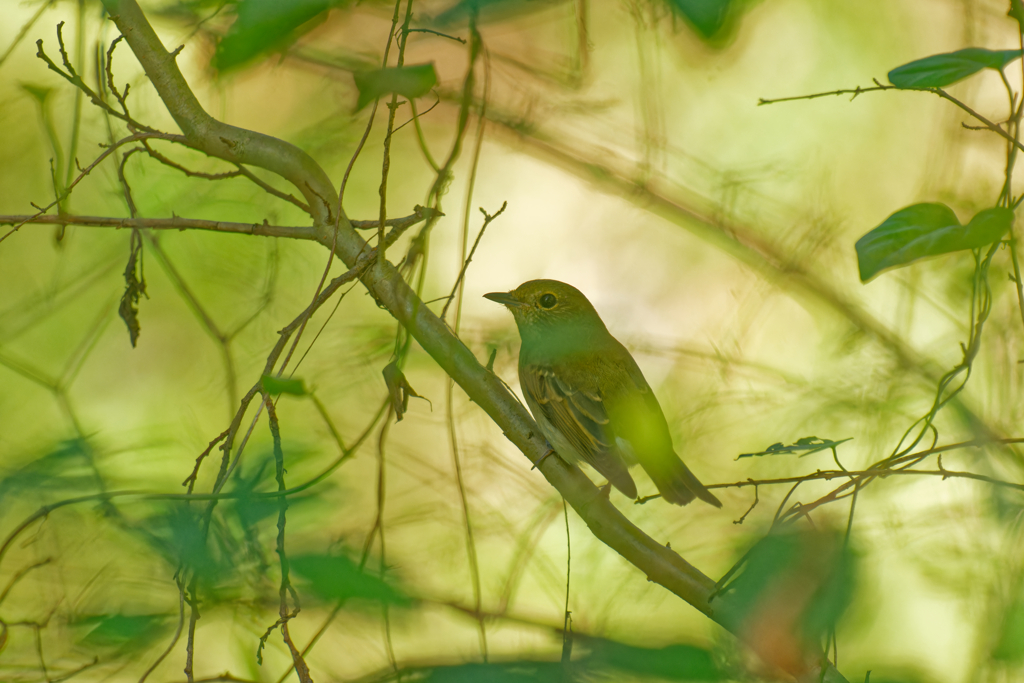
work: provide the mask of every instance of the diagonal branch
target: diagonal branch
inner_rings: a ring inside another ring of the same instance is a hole
[[[334,240],[335,217],[339,217],[335,251],[350,268],[369,248],[340,210],[337,194],[325,172],[309,155],[287,142],[218,122],[201,108],[171,56],[160,42],[135,0],[102,0],[105,7],[131,47],[160,96],[191,145],[221,159],[262,167],[287,179],[303,193],[312,208],[319,242],[329,249]],[[378,302],[388,309],[437,363],[502,430],[530,461],[538,461],[549,449],[533,420],[496,375],[489,371],[411,289],[391,262],[375,260],[359,277]],[[668,548],[646,535],[622,515],[579,469],[556,458],[546,458],[539,468],[583,519],[594,535],[646,574],[649,580],[659,583],[729,630],[737,630],[736,614],[726,595],[711,605],[708,600],[716,583]],[[824,673],[824,680],[845,680],[831,666]]]

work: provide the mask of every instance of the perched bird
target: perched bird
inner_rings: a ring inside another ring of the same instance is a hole
[[[568,462],[583,461],[591,465],[621,492],[635,500],[638,491],[627,467],[640,463],[666,501],[684,506],[696,497],[718,508],[722,503],[698,480],[675,453],[666,419],[654,394],[628,350],[610,334],[591,303],[578,289],[556,280],[532,280],[507,293],[490,293],[483,296],[506,306],[515,318],[522,342],[519,359],[519,373],[522,390],[529,407],[548,442],[560,456]]]

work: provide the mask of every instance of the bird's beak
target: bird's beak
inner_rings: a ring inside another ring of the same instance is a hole
[[[527,305],[513,296],[512,292],[493,292],[483,295],[483,297],[508,307],[519,307]]]

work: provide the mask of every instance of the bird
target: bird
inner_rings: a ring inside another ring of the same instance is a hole
[[[655,395],[629,351],[613,337],[586,296],[576,288],[558,280],[542,279],[528,281],[508,292],[492,292],[483,296],[506,307],[515,319],[521,339],[518,370],[522,391],[530,410],[550,446],[565,462],[586,462],[630,499],[637,499],[637,487],[627,468],[638,463],[651,479],[666,502],[684,506],[697,498],[720,509],[722,503],[701,483],[676,454],[666,419]]]

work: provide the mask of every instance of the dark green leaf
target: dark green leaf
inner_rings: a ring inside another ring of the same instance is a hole
[[[983,247],[1000,239],[1012,225],[1014,216],[1012,210],[1000,207],[989,208],[978,213],[966,226],[962,226],[950,207],[937,203],[923,203],[904,208],[888,217],[883,223],[862,237],[856,244],[861,281],[866,282],[886,269],[903,266],[919,259],[958,251]]]
[[[721,30],[725,23],[733,0],[665,0],[671,9],[680,15],[705,39],[712,38]]]
[[[433,63],[420,65],[396,67],[354,73],[354,79],[359,92],[357,111],[378,98],[391,93],[396,93],[411,100],[426,94],[433,88],[437,81]]]
[[[890,71],[888,75],[890,83],[899,88],[919,88],[942,87],[955,83],[985,68],[1001,70],[1009,63],[1021,56],[1021,49],[993,51],[981,48],[966,48],[955,52],[934,55],[905,64]]]
[[[832,449],[852,439],[852,437],[835,441],[826,439],[821,439],[815,436],[799,438],[796,443],[787,446],[781,443],[776,443],[761,452],[749,453],[744,453],[737,456],[739,458],[796,453],[800,453],[800,458],[822,450]]]
[[[83,633],[78,640],[79,644],[87,647],[124,648],[134,649],[143,647],[161,635],[167,623],[167,617],[161,614],[146,615],[99,614],[79,617],[72,622],[72,626],[78,627]]]
[[[605,668],[610,667],[641,676],[653,676],[663,680],[686,681],[715,681],[724,679],[709,651],[691,645],[679,644],[656,649],[637,647],[609,640],[593,639],[586,639],[586,643],[590,646],[591,652],[581,663],[590,668]]]
[[[287,379],[264,375],[261,379],[262,386],[267,393],[271,395],[278,395],[283,393],[292,395],[303,396],[308,393],[304,386],[303,380],[299,379]]]
[[[217,47],[213,62],[216,69],[223,71],[240,65],[258,56],[273,52],[285,47],[299,37],[303,31],[296,31],[300,26],[325,13],[331,8],[347,4],[347,0],[241,0],[237,6],[235,21]]]
[[[365,599],[390,604],[406,605],[411,602],[407,596],[378,577],[363,572],[346,556],[320,555],[301,555],[290,558],[292,571],[309,582],[311,590],[324,598],[332,600]]]

